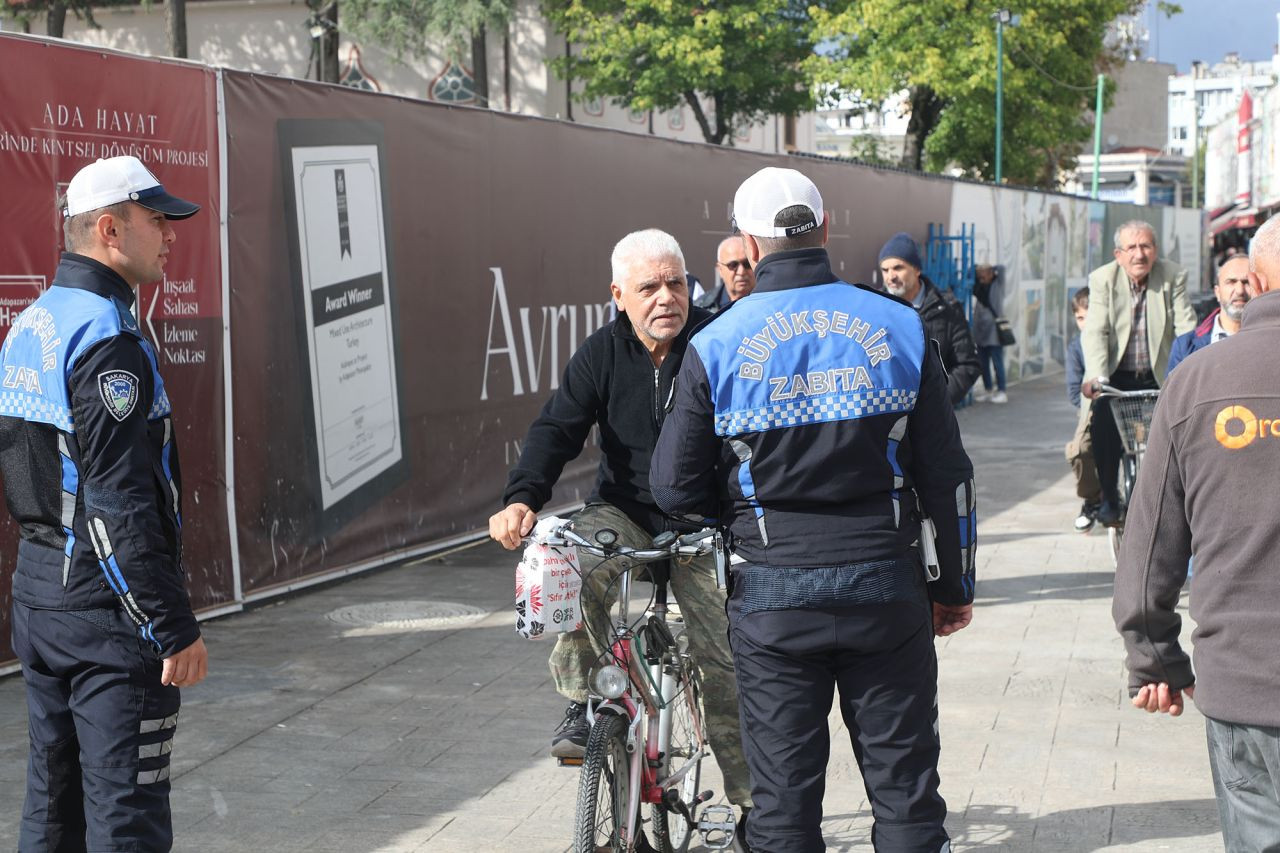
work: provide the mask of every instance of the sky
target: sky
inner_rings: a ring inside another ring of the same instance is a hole
[[[1233,50],[1239,52],[1242,60],[1269,60],[1274,53],[1278,30],[1276,15],[1280,10],[1280,3],[1276,0],[1175,0],[1184,10],[1170,19],[1154,11],[1154,0],[1145,15],[1150,38],[1147,55],[1176,65],[1179,72],[1189,71],[1192,60],[1201,60],[1211,64],[1221,61],[1226,53]]]

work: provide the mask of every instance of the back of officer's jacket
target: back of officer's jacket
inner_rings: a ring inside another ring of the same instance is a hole
[[[22,527],[13,598],[33,608],[68,609],[121,606],[138,625],[140,636],[166,655],[185,647],[198,635],[180,569],[180,482],[168,400],[151,345],[142,337],[124,299],[132,299],[128,286],[108,269],[90,259],[65,255],[53,286],[19,316],[8,333],[0,360],[0,458],[9,510]]]
[[[694,335],[679,378],[676,398],[655,454],[652,476],[655,497],[666,511],[716,518],[730,529],[734,553],[752,564],[784,567],[830,566],[901,557],[919,537],[919,499],[939,528],[939,555],[948,570],[943,599],[956,602],[972,598],[973,469],[962,447],[940,364],[914,308],[880,293],[832,279],[823,253],[777,264],[772,256],[761,265],[761,280],[775,285],[744,297]],[[811,279],[815,266],[827,274],[816,283]]]

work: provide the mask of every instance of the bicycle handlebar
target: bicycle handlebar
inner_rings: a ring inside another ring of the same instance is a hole
[[[572,521],[553,528],[547,536],[537,539],[545,544],[572,544],[600,557],[624,556],[639,562],[652,562],[677,556],[692,557],[711,553],[715,548],[714,543],[706,541],[714,538],[717,532],[715,528],[707,528],[694,533],[679,535],[668,533],[661,534],[654,540],[654,547],[637,549],[616,542],[606,543],[589,541],[572,529]],[[667,536],[671,537],[668,541],[662,542]]]
[[[1097,398],[1127,398],[1139,397],[1156,396],[1160,393],[1158,389],[1122,390],[1108,384],[1094,381],[1093,386]]]

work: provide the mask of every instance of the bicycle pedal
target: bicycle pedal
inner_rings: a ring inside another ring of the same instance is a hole
[[[730,848],[733,844],[735,839],[737,822],[732,808],[727,805],[714,805],[703,808],[700,814],[697,827],[703,838],[704,845],[708,848],[714,850],[724,850]]]
[[[583,757],[556,757],[556,759],[558,766],[581,767],[583,764]]]

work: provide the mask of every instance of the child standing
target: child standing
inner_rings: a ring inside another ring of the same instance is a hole
[[[1082,400],[1081,389],[1084,373],[1084,362],[1080,334],[1071,339],[1067,351],[1066,377],[1068,398],[1079,411],[1075,433],[1065,449],[1066,457],[1074,472],[1077,484],[1077,494],[1083,502],[1073,525],[1081,533],[1088,532],[1094,525],[1101,498],[1101,488],[1096,471],[1089,428],[1090,414],[1089,400]],[[1072,296],[1072,310],[1078,332],[1083,330],[1089,307],[1089,288],[1084,286]]]

